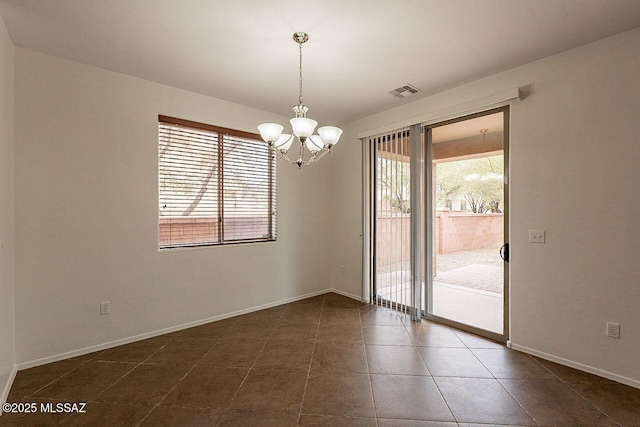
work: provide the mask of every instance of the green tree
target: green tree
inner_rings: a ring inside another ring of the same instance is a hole
[[[408,213],[410,210],[410,163],[397,160],[391,160],[383,158],[377,158],[377,178],[379,191],[381,191],[381,197],[391,201],[392,207],[399,210],[403,213]]]
[[[502,155],[474,159],[460,160],[440,163],[436,165],[436,201],[438,207],[445,207],[447,200],[457,198],[466,200],[474,213],[484,213],[489,212],[502,213],[504,204],[504,160]]]

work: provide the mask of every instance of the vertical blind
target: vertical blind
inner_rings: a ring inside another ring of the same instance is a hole
[[[275,157],[268,146],[255,134],[159,115],[158,169],[159,173],[159,248],[166,248],[276,240],[276,172]]]
[[[410,162],[411,154],[409,128],[405,128],[368,138],[373,157],[372,168],[372,192],[375,248],[372,303],[407,312],[411,305],[411,216],[410,201],[411,179]]]

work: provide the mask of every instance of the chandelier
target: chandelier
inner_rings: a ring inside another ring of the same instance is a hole
[[[303,103],[302,88],[302,46],[309,38],[308,34],[303,32],[295,32],[292,39],[299,45],[299,95],[298,104],[292,107],[296,117],[291,119],[292,134],[282,133],[285,127],[276,123],[264,123],[258,126],[261,137],[286,163],[297,164],[300,169],[302,165],[306,165],[316,162],[329,153],[338,141],[343,131],[339,128],[334,126],[325,126],[318,128],[318,134],[313,134],[318,123],[314,120],[306,117],[308,109]],[[293,144],[295,139],[297,143]]]

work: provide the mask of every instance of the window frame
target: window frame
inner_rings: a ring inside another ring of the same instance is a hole
[[[160,147],[160,128],[161,124],[170,125],[175,125],[203,131],[213,132],[217,134],[218,140],[216,147],[217,152],[218,170],[215,187],[217,191],[218,241],[198,243],[194,242],[161,244],[160,221],[162,217],[158,214],[157,218],[158,232],[158,251],[231,245],[250,243],[277,242],[277,221],[276,182],[277,178],[275,154],[272,149],[268,149],[268,174],[269,178],[268,189],[268,204],[269,208],[268,221],[269,237],[224,240],[224,222],[225,212],[224,193],[225,189],[224,182],[224,144],[226,136],[248,139],[263,143],[262,138],[257,134],[179,118],[163,115],[158,115],[158,151]],[[160,205],[161,184],[160,169],[161,162],[158,156],[158,204]]]

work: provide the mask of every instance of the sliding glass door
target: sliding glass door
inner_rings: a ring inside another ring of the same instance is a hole
[[[508,331],[508,132],[509,109],[504,107],[448,121],[424,125],[416,125],[368,138],[365,142],[364,154],[366,199],[365,242],[366,290],[375,304],[411,313],[414,320],[424,317],[506,342]]]
[[[425,263],[430,264],[426,277],[424,307],[426,317],[469,330],[502,341],[506,341],[508,322],[508,262],[502,258],[508,256],[508,155],[508,109],[503,108],[425,127],[429,172],[424,195],[429,207],[426,219],[427,257]]]

